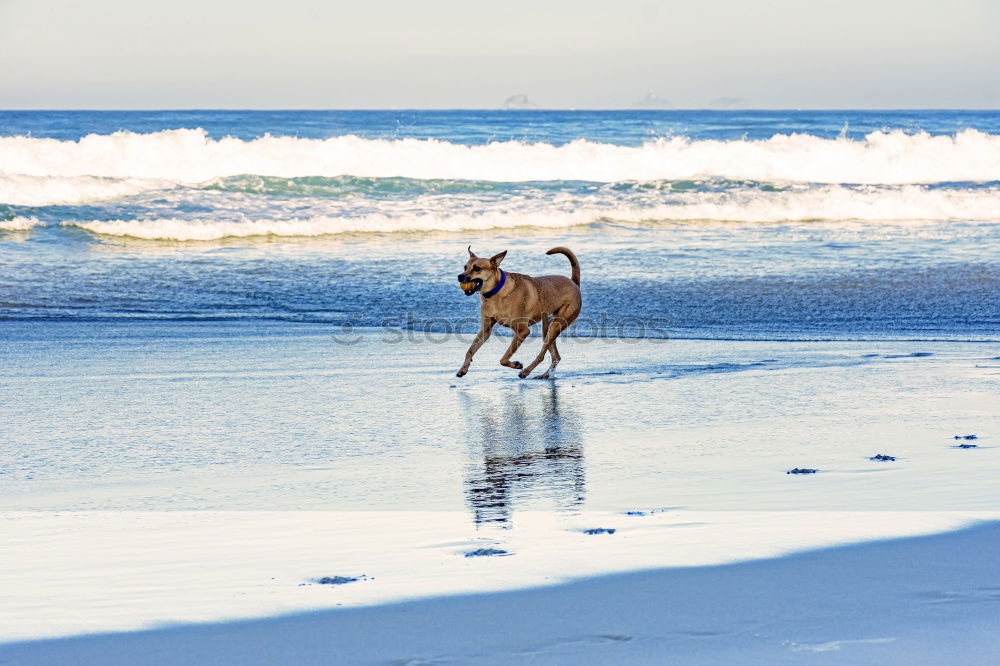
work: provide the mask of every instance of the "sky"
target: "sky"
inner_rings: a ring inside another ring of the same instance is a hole
[[[497,108],[511,95],[524,94],[541,108],[628,108],[651,92],[680,108],[710,108],[721,98],[738,99],[742,108],[1000,108],[1000,0],[759,0],[508,0],[492,3],[451,0],[286,0],[264,3],[251,0],[0,0],[0,109],[330,108]]]

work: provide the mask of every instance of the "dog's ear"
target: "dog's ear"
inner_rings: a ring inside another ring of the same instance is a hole
[[[493,266],[496,267],[502,262],[508,252],[506,250],[502,252],[491,257],[490,261]]]
[[[468,246],[468,252],[470,256],[470,259],[474,259],[478,257],[473,253],[472,249],[471,251],[471,246],[472,245]]]

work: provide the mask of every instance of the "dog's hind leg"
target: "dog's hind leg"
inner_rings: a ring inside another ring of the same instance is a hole
[[[556,340],[553,339],[549,347],[551,362],[550,367],[538,378],[554,378],[556,368],[561,359],[560,355],[557,348]]]
[[[553,362],[549,369],[544,373],[536,378],[547,378],[554,369],[560,358],[557,349],[555,349],[555,341],[558,336],[569,324],[563,317],[553,316],[547,326],[543,325],[546,329],[542,347],[539,353],[534,360],[519,373],[519,378],[526,378],[530,373],[544,358],[546,354],[551,350],[553,352]]]
[[[553,338],[549,346],[549,351],[551,362],[549,369],[534,378],[538,379],[543,379],[554,378],[555,374],[555,370],[561,358],[557,348],[556,340]],[[554,318],[554,314],[543,318],[543,340],[548,338],[549,323]]]
[[[501,358],[500,363],[503,366],[519,369],[523,367],[522,363],[518,361],[511,361],[510,358],[514,354],[530,333],[530,326],[525,322],[521,322],[512,327],[514,331],[514,337],[507,350]]]

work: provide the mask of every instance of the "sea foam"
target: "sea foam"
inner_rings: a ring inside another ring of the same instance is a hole
[[[92,176],[42,176],[0,172],[0,202],[13,205],[34,206],[65,204],[71,205],[113,199],[138,194],[145,191],[168,188],[175,185],[169,181],[153,179],[115,178]]]
[[[509,141],[469,146],[432,139],[380,140],[349,135],[317,140],[270,135],[251,140],[233,138],[211,139],[203,129],[177,129],[144,134],[122,131],[104,135],[91,134],[75,141],[17,136],[0,138],[0,172],[43,177],[98,177],[128,179],[155,179],[190,184],[241,174],[284,177],[352,175],[356,176],[461,179],[488,181],[575,180],[610,182],[625,180],[673,180],[703,177],[823,183],[890,184],[1000,180],[1000,136],[969,129],[950,136],[877,130],[861,140],[845,138],[828,139],[806,134],[779,134],[764,140],[694,140],[684,137],[662,138],[634,147],[578,140],[562,145]]]
[[[11,219],[0,219],[0,231],[27,231],[40,224],[39,220],[35,218],[25,217],[15,217]]]
[[[609,199],[579,206],[557,205],[543,199],[514,206],[505,201],[476,213],[468,213],[465,201],[427,211],[399,210],[386,203],[384,211],[363,215],[326,214],[307,217],[285,217],[245,219],[194,219],[172,218],[94,220],[64,223],[100,234],[156,240],[213,240],[230,237],[273,236],[316,236],[347,233],[380,233],[478,230],[523,227],[560,228],[605,221],[635,224],[656,224],[691,221],[796,222],[815,220],[901,221],[939,220],[990,221],[1000,220],[1000,188],[964,189],[945,189],[922,186],[836,186],[826,185],[778,191],[744,190],[724,192],[689,192],[673,197],[672,203],[655,205],[624,205]]]

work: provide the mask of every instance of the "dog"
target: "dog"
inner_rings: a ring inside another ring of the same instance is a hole
[[[576,255],[565,247],[553,247],[546,254],[563,254],[569,259],[573,277],[553,276],[532,277],[522,274],[505,272],[499,267],[506,255],[506,250],[487,259],[475,255],[469,246],[469,258],[457,280],[467,297],[477,293],[481,295],[481,326],[466,354],[464,363],[456,376],[461,377],[467,373],[475,354],[491,335],[496,323],[514,330],[514,338],[500,361],[501,365],[520,370],[519,377],[524,379],[543,360],[547,351],[551,356],[551,364],[547,370],[534,378],[540,379],[551,378],[561,358],[556,345],[556,337],[575,321],[581,311],[580,268]],[[530,325],[542,321],[543,344],[540,352],[531,363],[525,366],[511,358],[530,333]]]

